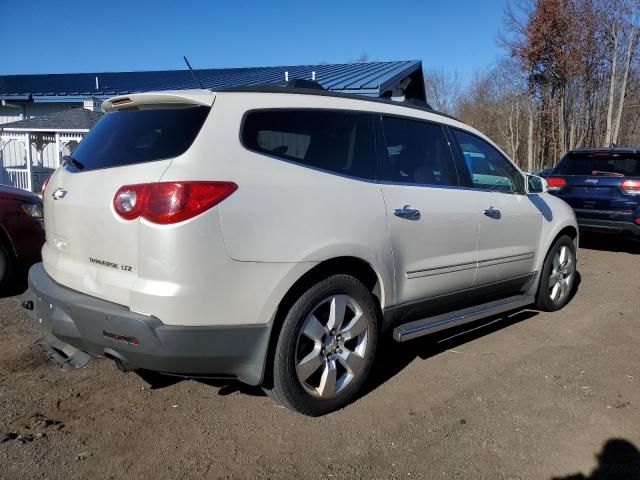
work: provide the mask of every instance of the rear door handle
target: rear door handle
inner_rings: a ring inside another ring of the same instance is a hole
[[[402,208],[398,208],[394,210],[394,215],[395,215],[401,218],[412,220],[416,220],[420,218],[421,214],[419,210],[410,208],[410,205],[406,205]]]
[[[484,215],[488,216],[488,217],[497,219],[501,218],[501,211],[498,209],[493,208],[495,207],[488,207],[490,208],[484,210]]]

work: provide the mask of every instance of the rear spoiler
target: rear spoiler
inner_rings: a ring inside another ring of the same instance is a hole
[[[174,91],[160,92],[138,93],[127,95],[121,95],[110,98],[102,103],[102,110],[107,113],[117,111],[121,109],[141,108],[166,105],[169,106],[188,105],[205,106],[211,107],[215,99],[215,94],[207,90],[189,90],[187,91]]]

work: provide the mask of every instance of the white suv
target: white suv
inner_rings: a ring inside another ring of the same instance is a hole
[[[136,94],[112,98],[102,105],[107,113],[52,176],[44,193],[46,236],[42,263],[31,268],[24,306],[50,333],[40,344],[66,368],[82,366],[91,355],[113,359],[122,370],[147,370],[190,377],[235,378],[252,385],[262,385],[278,402],[307,415],[320,415],[345,405],[362,386],[373,363],[379,335],[390,330],[398,342],[532,304],[549,311],[561,308],[570,298],[575,281],[578,230],[573,212],[563,201],[546,193],[543,179],[522,173],[487,137],[459,121],[410,102],[366,98],[290,86],[264,86],[215,92],[199,90]]]

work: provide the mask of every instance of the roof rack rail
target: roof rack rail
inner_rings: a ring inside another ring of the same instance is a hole
[[[404,102],[409,104],[412,105],[432,110],[435,110],[429,103],[423,100],[416,98],[406,98]]]
[[[222,92],[242,92],[285,93],[311,95],[317,95],[330,97],[347,98],[360,101],[383,103],[408,108],[418,109],[446,117],[457,121],[461,121],[456,117],[437,110],[423,100],[416,98],[407,98],[403,101],[397,101],[393,100],[389,97],[372,97],[350,93],[335,92],[324,88],[317,82],[299,79],[286,82],[256,84],[230,87],[218,90]]]

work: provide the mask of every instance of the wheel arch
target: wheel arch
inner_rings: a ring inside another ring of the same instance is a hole
[[[545,258],[548,254],[551,247],[561,236],[565,235],[569,236],[572,240],[577,252],[579,241],[579,233],[577,228],[573,225],[568,225],[559,230],[546,247]]]
[[[544,249],[541,249],[538,262],[536,269],[536,276],[528,290],[528,294],[533,295],[537,295],[538,289],[540,282],[542,269],[552,247],[559,238],[564,235],[568,235],[572,240],[574,244],[576,252],[576,259],[577,257],[577,252],[579,244],[579,231],[576,225],[572,224],[566,224],[558,229],[558,230],[555,234],[548,237],[548,241],[544,245]]]
[[[328,259],[319,263],[303,274],[287,291],[279,303],[272,321],[272,325],[264,367],[263,382],[264,386],[271,386],[273,371],[273,362],[276,346],[284,320],[289,309],[306,290],[316,283],[333,275],[340,274],[350,275],[361,281],[373,294],[380,318],[382,320],[382,308],[384,304],[384,287],[381,276],[370,263],[360,258],[351,256],[342,256]]]
[[[0,245],[2,245],[11,253],[12,253],[15,257],[16,253],[15,247],[8,233],[2,224],[0,224]]]

